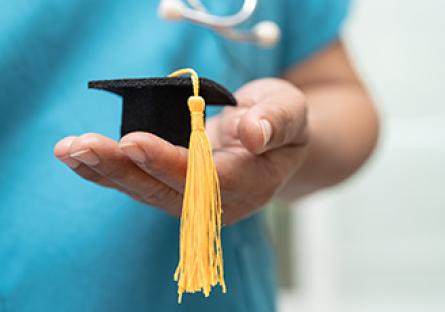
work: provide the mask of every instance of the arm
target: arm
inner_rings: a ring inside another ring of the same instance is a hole
[[[372,152],[377,142],[379,126],[377,113],[365,88],[356,74],[349,60],[346,52],[341,42],[337,42],[300,66],[288,70],[283,77],[301,89],[305,95],[308,108],[308,121],[309,135],[307,155],[303,164],[279,193],[281,197],[288,199],[297,198],[322,188],[334,185],[350,176],[365,162]]]

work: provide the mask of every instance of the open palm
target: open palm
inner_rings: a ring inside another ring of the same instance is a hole
[[[224,223],[232,223],[252,213],[272,198],[274,194],[298,169],[305,156],[307,136],[305,99],[300,91],[292,85],[280,79],[262,79],[247,84],[237,92],[238,107],[226,107],[221,114],[209,119],[206,126],[214,151],[214,157],[221,184],[221,189]],[[55,155],[82,177],[92,182],[124,192],[137,200],[160,208],[174,215],[180,215],[187,163],[187,149],[172,144],[150,133],[137,132],[126,135],[118,142],[98,134],[85,134],[78,137],[70,136],[59,141],[55,147]]]

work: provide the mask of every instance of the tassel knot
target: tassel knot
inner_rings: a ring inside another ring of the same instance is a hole
[[[188,105],[191,115],[191,126],[193,132],[193,130],[204,131],[205,129],[204,120],[204,116],[205,102],[203,98],[199,96],[193,96],[188,99]]]

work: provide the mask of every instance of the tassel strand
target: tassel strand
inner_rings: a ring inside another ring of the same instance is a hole
[[[188,105],[191,115],[191,130],[186,180],[181,217],[180,234],[179,262],[173,278],[178,284],[178,303],[182,302],[183,293],[193,293],[202,291],[207,298],[213,286],[220,285],[224,294],[227,290],[224,279],[223,258],[221,242],[221,217],[222,211],[219,181],[213,158],[211,145],[205,129],[204,120],[205,102],[203,98],[199,96],[199,77],[193,69],[183,69],[173,73],[168,77],[175,77],[188,74],[192,76],[193,94],[188,100]]]

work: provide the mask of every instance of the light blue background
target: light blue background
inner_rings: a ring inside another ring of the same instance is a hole
[[[223,230],[224,253],[228,294],[222,295],[217,287],[209,299],[203,299],[201,295],[185,296],[182,306],[176,304],[176,286],[171,278],[177,262],[178,242],[178,221],[158,210],[137,203],[116,191],[104,189],[82,180],[53,158],[52,149],[57,140],[67,135],[96,132],[118,139],[121,106],[119,98],[106,93],[86,90],[87,81],[97,79],[155,76],[164,76],[176,68],[193,67],[202,75],[216,80],[234,90],[247,81],[259,77],[278,75],[283,69],[302,60],[334,40],[347,10],[347,0],[262,0],[254,19],[247,26],[265,18],[275,20],[283,29],[283,41],[272,50],[261,50],[250,44],[226,43],[207,30],[185,23],[169,23],[159,20],[156,15],[158,1],[60,0],[0,0],[0,145],[2,149],[0,156],[0,311],[234,311],[273,311],[275,303],[273,261],[267,235],[260,214]],[[218,13],[230,13],[240,6],[240,1],[208,1]],[[222,46],[230,50],[236,61],[230,61]]]

